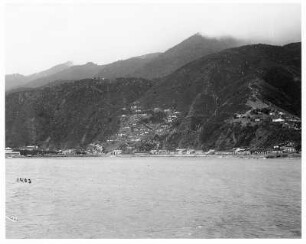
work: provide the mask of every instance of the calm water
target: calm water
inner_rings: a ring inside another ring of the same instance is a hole
[[[254,159],[187,158],[68,158],[30,159],[6,159],[6,216],[15,215],[18,219],[17,223],[6,219],[6,238],[301,238],[301,159],[260,160]],[[18,176],[32,179],[32,184],[16,182]]]

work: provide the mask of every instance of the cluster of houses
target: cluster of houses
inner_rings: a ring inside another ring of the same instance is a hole
[[[107,140],[107,143],[111,145],[118,144],[127,144],[131,147],[137,143],[151,136],[157,135],[160,136],[168,132],[172,124],[179,118],[180,112],[169,109],[153,108],[155,109],[144,109],[140,107],[138,103],[134,103],[129,109],[125,108],[122,109],[122,114],[120,118],[120,128],[118,132]],[[152,117],[157,114],[162,114],[163,118],[158,121],[152,121]]]
[[[212,155],[258,155],[291,153],[295,153],[297,152],[292,142],[280,145],[276,145],[269,149],[263,149],[235,148],[230,150],[224,151],[219,151],[212,149],[207,151],[184,148],[180,148],[173,150],[151,150],[148,152],[138,152],[132,147],[124,151],[119,149],[115,149],[105,154],[101,145],[97,144],[91,144],[87,150],[69,149],[56,151],[55,154],[59,156],[64,156],[87,155],[94,155],[99,156],[106,155],[111,156],[109,155],[118,156],[124,154],[132,154],[136,156],[157,155],[171,155],[175,156],[184,155],[188,156],[189,155],[199,156]],[[30,152],[34,150],[38,150],[38,146],[27,146],[20,149],[16,150],[9,148],[10,147],[5,148],[5,155],[7,158],[18,157],[22,156],[20,152],[24,150],[28,150]]]
[[[9,158],[14,157],[18,157],[20,156],[20,152],[18,151],[16,151],[9,147],[6,147],[5,150],[5,157]]]
[[[38,146],[36,145],[29,145],[27,146],[23,146],[17,149],[13,149],[9,147],[6,147],[5,150],[5,157],[9,158],[14,157],[18,157],[22,155],[22,152],[26,151],[28,152],[32,152],[38,150]]]
[[[284,127],[291,129],[297,130],[301,130],[301,119],[295,116],[287,114],[287,113],[280,111],[268,109],[265,109],[268,111],[263,111],[259,109],[254,109],[242,114],[236,113],[233,118],[232,122],[244,122],[253,124],[260,123],[265,121],[270,122],[277,124],[281,124]]]
[[[87,155],[105,155],[105,150],[109,152],[106,155],[118,156],[122,154],[147,155],[213,155],[239,155],[262,154],[296,153],[293,143],[289,142],[282,145],[277,145],[273,146],[269,149],[260,149],[236,148],[226,151],[217,151],[212,149],[207,151],[184,148],[179,148],[175,150],[167,150],[155,149],[148,152],[140,152],[136,149],[136,145],[147,138],[153,137],[157,135],[160,136],[167,134],[173,123],[177,121],[180,117],[180,113],[172,109],[163,109],[159,108],[149,109],[143,109],[138,103],[134,103],[130,108],[122,108],[122,115],[120,115],[120,128],[116,134],[108,139],[104,144],[94,143],[90,144],[86,149],[69,149],[54,151],[53,153],[60,156]],[[235,114],[232,122],[245,122],[258,123],[268,120],[273,123],[279,123],[292,129],[301,130],[301,120],[298,118],[280,111],[273,110],[263,111],[258,109],[248,111],[244,114]],[[41,150],[35,145],[29,145],[15,150],[8,147],[5,150],[6,157],[18,157],[24,155],[24,151],[30,154]],[[157,119],[151,119],[156,115],[163,115]],[[119,145],[125,145],[124,151]],[[154,148],[160,148],[158,145]]]
[[[219,151],[212,149],[211,149],[207,151],[191,149],[187,149],[181,148],[173,150],[151,150],[148,152],[134,152],[130,153],[136,156],[153,155],[171,155],[175,156],[184,155],[188,156],[188,155],[192,156],[192,155],[196,156],[219,155],[261,155],[274,154],[295,153],[297,152],[293,144],[289,143],[290,144],[282,145],[277,145],[272,148],[268,149],[260,149],[238,148],[234,148],[230,150],[223,151]],[[125,151],[116,149],[109,153],[109,155],[113,155],[116,156],[124,154],[124,152]]]

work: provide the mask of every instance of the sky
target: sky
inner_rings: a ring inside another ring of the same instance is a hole
[[[126,4],[86,3],[25,4],[19,3],[5,5],[5,74],[18,73],[27,75],[47,69],[53,66],[70,60],[75,64],[83,64],[89,62],[100,64],[110,63],[118,60],[155,52],[163,52],[192,35],[196,33],[212,37],[231,36],[236,38],[250,40],[256,43],[266,43],[280,45],[301,40],[301,8],[299,4],[280,3],[276,4],[246,4],[194,3],[190,4],[174,3],[163,4],[143,3]]]

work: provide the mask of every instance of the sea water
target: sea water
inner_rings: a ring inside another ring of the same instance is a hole
[[[301,159],[250,159],[203,157],[98,157],[93,158],[79,157],[77,158],[24,158],[6,159],[6,238],[13,238],[301,238]],[[26,178],[28,182],[21,182],[20,179]]]

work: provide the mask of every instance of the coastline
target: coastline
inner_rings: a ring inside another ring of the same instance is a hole
[[[179,158],[182,157],[187,158],[185,157],[193,158],[197,157],[202,158],[220,158],[227,159],[225,158],[231,159],[235,158],[240,159],[293,159],[298,158],[296,159],[301,159],[302,155],[301,153],[296,153],[292,154],[277,154],[261,155],[257,154],[249,155],[236,155],[230,154],[226,155],[218,154],[207,155],[203,154],[193,155],[195,154],[187,155],[168,155],[170,154],[162,155],[157,155],[147,154],[143,155],[127,154],[122,154],[114,156],[115,155],[48,155],[40,156],[42,155],[36,156],[37,155],[31,156],[25,156],[7,157],[4,159],[25,158],[23,159],[40,158],[94,158],[92,157],[97,158],[97,157],[102,158],[120,158],[145,157],[143,158],[150,157],[171,157],[171,158],[175,157]]]

